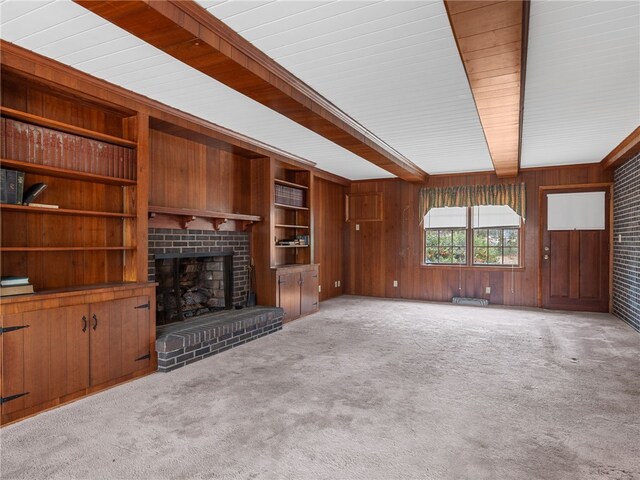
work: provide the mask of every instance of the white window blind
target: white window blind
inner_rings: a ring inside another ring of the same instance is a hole
[[[433,208],[424,216],[424,228],[467,228],[467,207],[444,207],[442,208]]]
[[[473,207],[472,216],[472,222],[473,228],[504,227],[520,227],[520,216],[515,213],[512,208],[506,205],[488,205],[486,206],[477,206]]]
[[[605,230],[605,192],[582,192],[578,193],[548,194],[547,198],[547,227],[548,231],[559,230]]]

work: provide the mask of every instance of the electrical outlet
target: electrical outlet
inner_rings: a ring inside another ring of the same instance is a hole
[[[486,288],[485,293],[487,294],[491,294],[491,287],[489,286],[487,287]]]
[[[398,282],[399,281],[395,280],[393,282],[393,287],[398,287]]]
[[[360,230],[360,225],[358,224],[355,225],[355,230],[358,231]]]
[[[321,293],[321,287],[322,289],[321,285],[318,285],[318,292]]]
[[[338,285],[337,281],[334,281],[334,286],[336,289]]]
[[[337,282],[337,286],[340,287],[341,286],[341,282],[339,279]]]
[[[622,242],[622,234],[619,234],[618,237],[618,242]]]

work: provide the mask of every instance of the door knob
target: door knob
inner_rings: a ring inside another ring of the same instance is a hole
[[[547,246],[545,246],[544,249],[545,252],[549,252],[550,248]]]
[[[543,258],[546,260],[550,259],[549,258],[549,255],[545,254]]]

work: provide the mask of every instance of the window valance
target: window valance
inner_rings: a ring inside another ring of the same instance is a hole
[[[525,183],[515,184],[469,185],[465,186],[430,188],[421,188],[419,195],[419,203],[420,223],[431,208],[450,207],[467,207],[487,205],[509,205],[524,221],[526,214],[526,190]]]

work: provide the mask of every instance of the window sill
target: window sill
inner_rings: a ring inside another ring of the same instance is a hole
[[[494,265],[462,265],[440,264],[427,264],[421,263],[419,268],[432,269],[457,270],[474,270],[495,271],[500,272],[521,271],[525,270],[524,266]]]

